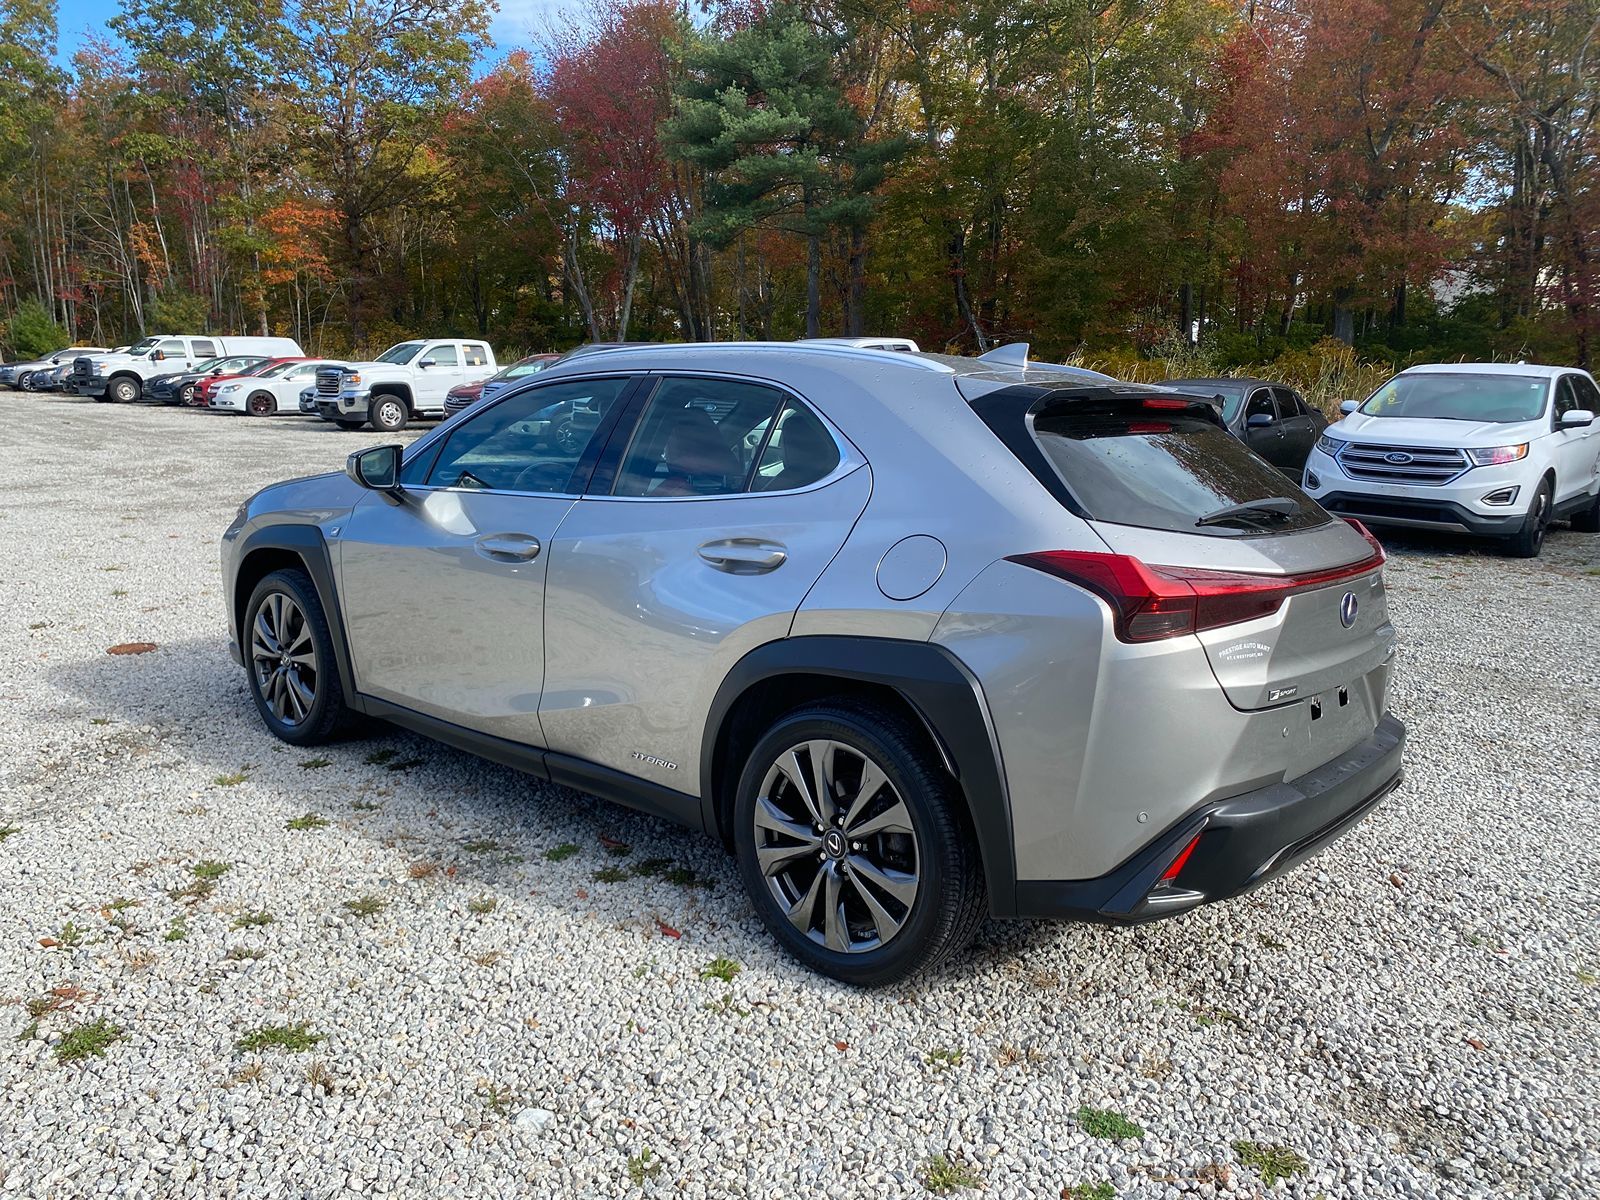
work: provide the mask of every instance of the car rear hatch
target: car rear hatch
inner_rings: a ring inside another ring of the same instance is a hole
[[[1039,391],[1019,421],[1016,395],[977,397],[972,405],[1063,505],[1087,521],[1108,549],[1106,555],[1052,553],[1022,557],[1099,593],[1117,611],[1119,637],[1135,642],[1190,635],[1197,637],[1228,700],[1241,711],[1309,702],[1313,718],[1342,728],[1326,742],[1337,749],[1368,734],[1386,707],[1387,667],[1396,647],[1382,582],[1383,551],[1363,528],[1329,515],[1298,487],[1224,431],[1215,407],[1139,387]]]

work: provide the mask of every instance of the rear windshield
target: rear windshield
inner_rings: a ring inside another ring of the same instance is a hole
[[[1442,419],[1476,422],[1511,423],[1536,420],[1543,414],[1549,381],[1544,377],[1508,374],[1428,372],[1396,376],[1373,393],[1359,409],[1367,416]]]
[[[1224,420],[1232,424],[1242,405],[1247,389],[1245,385],[1216,380],[1173,380],[1159,385],[1192,395],[1210,397],[1221,396]]]
[[[1109,523],[1212,536],[1246,536],[1299,530],[1324,524],[1333,519],[1295,484],[1214,423],[1199,417],[1086,409],[1077,412],[1069,401],[1034,417],[1032,435],[1052,469],[1087,518]]]

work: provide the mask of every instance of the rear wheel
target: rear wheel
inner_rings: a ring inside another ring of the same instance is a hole
[[[277,410],[277,400],[272,394],[264,391],[259,391],[249,397],[247,403],[247,410],[250,415],[261,417],[276,415]]]
[[[765,926],[788,951],[810,968],[847,983],[871,986],[889,984],[936,965],[968,946],[987,908],[983,874],[961,798],[919,729],[900,715],[851,701],[805,708],[782,719],[761,739],[747,760],[735,804],[735,848],[743,881]]]
[[[106,395],[110,401],[123,404],[131,403],[138,399],[140,389],[135,381],[124,377],[112,380],[108,387]]]
[[[1514,557],[1533,558],[1540,554],[1551,518],[1553,490],[1549,481],[1545,480],[1540,483],[1520,530],[1506,541],[1506,552]]]
[[[332,739],[350,716],[345,705],[329,627],[314,585],[304,570],[285,569],[269,573],[255,588],[245,610],[242,642],[252,696],[268,729],[281,740],[298,745],[313,745]]]
[[[407,425],[409,414],[406,404],[397,397],[385,395],[375,398],[371,403],[369,410],[369,421],[375,429],[385,432],[398,432]]]

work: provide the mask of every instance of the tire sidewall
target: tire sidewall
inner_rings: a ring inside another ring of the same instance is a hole
[[[308,576],[296,570],[279,570],[268,574],[256,585],[246,605],[240,629],[241,650],[247,676],[247,685],[258,712],[270,732],[282,741],[297,745],[315,744],[326,740],[331,723],[329,710],[331,705],[343,703],[337,664],[325,614]],[[288,594],[308,617],[317,659],[318,684],[310,713],[299,725],[289,726],[279,721],[258,687],[250,654],[250,633],[261,605],[267,597],[276,593]]]
[[[275,415],[277,410],[277,398],[266,392],[258,392],[249,397],[246,403],[246,410],[249,415],[263,417]],[[257,406],[260,401],[266,402],[259,412]]]
[[[924,967],[941,922],[940,902],[954,848],[942,844],[930,804],[947,802],[932,778],[935,768],[925,763],[911,763],[874,728],[876,722],[859,714],[830,710],[803,710],[779,721],[754,747],[741,774],[734,809],[733,840],[740,876],[760,918],[777,941],[808,967],[851,985],[872,986],[895,982]],[[753,822],[756,798],[767,773],[780,754],[803,741],[824,738],[839,741],[874,758],[907,805],[916,828],[919,875],[919,891],[905,924],[885,948],[856,954],[842,954],[815,943],[791,924],[769,889],[756,857]]]

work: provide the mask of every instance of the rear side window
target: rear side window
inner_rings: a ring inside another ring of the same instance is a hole
[[[465,343],[463,346],[464,366],[483,366],[487,364],[487,350],[482,344],[472,343]]]
[[[1069,400],[1035,416],[1032,435],[1054,475],[1087,518],[1109,523],[1212,536],[1256,535],[1304,529],[1328,523],[1332,518],[1294,484],[1218,426],[1199,417],[1178,414],[1167,416],[1087,404],[1077,409]]]

